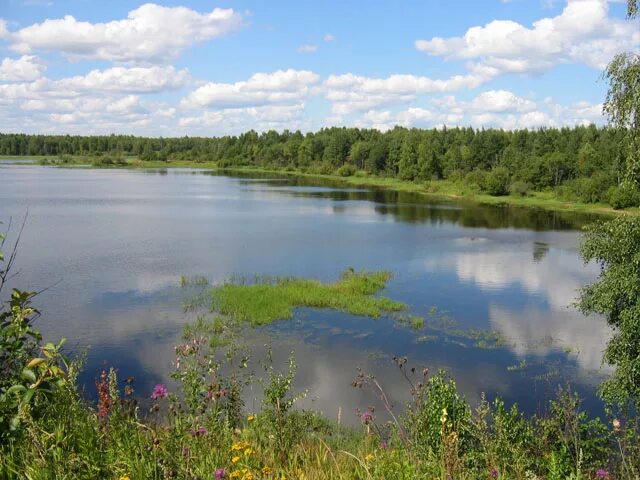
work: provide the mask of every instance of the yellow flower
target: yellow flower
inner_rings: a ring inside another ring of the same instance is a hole
[[[266,466],[264,466],[261,471],[262,471],[262,474],[266,476],[272,475],[273,471],[270,467]]]
[[[244,455],[247,456],[251,455],[253,451],[251,448],[246,448],[244,451]]]
[[[130,480],[130,477],[126,474],[121,476],[120,475],[119,480]]]
[[[241,472],[238,470],[237,470],[230,473],[230,478],[239,478],[241,476]]]
[[[256,418],[256,416],[254,415],[249,415],[247,419],[249,423],[250,422],[253,422]]]
[[[242,476],[242,480],[253,480],[254,478],[254,476],[252,472],[247,472]]]
[[[373,454],[367,454],[365,457],[365,461],[369,462],[374,460],[375,458]]]
[[[235,464],[236,463],[240,460],[240,457],[238,456],[234,456],[231,461]]]

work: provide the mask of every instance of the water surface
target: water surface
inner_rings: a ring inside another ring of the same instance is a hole
[[[191,319],[181,311],[185,293],[179,286],[181,275],[203,275],[215,283],[235,275],[297,275],[331,281],[347,268],[393,271],[394,276],[384,294],[408,304],[411,312],[434,322],[444,320],[459,329],[496,330],[509,340],[504,348],[478,348],[473,340],[428,328],[418,332],[389,318],[375,320],[326,311],[298,309],[294,319],[247,332],[248,340],[257,347],[272,343],[278,362],[294,351],[299,365],[297,386],[310,392],[304,403],[332,415],[367,407],[375,398],[350,386],[359,366],[375,374],[397,403],[406,398],[406,384],[390,360],[393,355],[407,355],[412,363],[449,369],[468,398],[475,402],[483,391],[490,397],[498,394],[532,412],[540,411],[559,386],[569,383],[584,397],[586,406],[595,411],[601,409],[593,391],[604,373],[599,364],[609,331],[601,318],[585,318],[572,307],[578,288],[596,277],[597,268],[583,265],[578,253],[579,227],[590,218],[573,214],[434,201],[412,194],[322,184],[306,179],[270,177],[230,177],[192,170],[151,171],[67,169],[5,164],[0,166],[0,220],[29,215],[19,252],[17,286],[37,290],[54,285],[36,299],[44,314],[38,325],[50,340],[65,336],[74,350],[90,347],[83,381],[89,393],[102,366],[115,366],[122,376],[135,375],[141,395],[166,376],[182,326]]]

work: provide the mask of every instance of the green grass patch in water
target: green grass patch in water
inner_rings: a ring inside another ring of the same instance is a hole
[[[261,278],[256,284],[243,284],[235,282],[226,283],[212,289],[213,309],[218,312],[255,325],[261,325],[292,318],[294,307],[306,307],[339,310],[350,314],[378,318],[384,313],[404,310],[407,305],[374,295],[382,290],[392,275],[388,272],[356,272],[350,269],[342,274],[338,281],[330,283],[324,283],[317,280],[292,277]]]

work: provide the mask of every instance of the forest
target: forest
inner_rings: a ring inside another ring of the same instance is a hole
[[[91,156],[116,164],[131,156],[143,161],[164,162],[179,161],[196,163],[215,162],[219,168],[250,167],[298,171],[308,173],[345,176],[382,176],[412,182],[431,182],[444,179],[459,183],[480,192],[495,196],[510,195],[525,196],[533,192],[551,191],[562,200],[584,203],[605,203],[617,208],[640,206],[640,193],[631,183],[623,182],[626,169],[625,129],[589,125],[570,128],[548,128],[512,131],[468,128],[412,129],[398,127],[386,132],[370,129],[335,127],[304,134],[300,131],[264,132],[249,131],[238,136],[207,137],[152,138],[119,135],[101,136],[60,136],[13,134],[0,134],[0,156]]]

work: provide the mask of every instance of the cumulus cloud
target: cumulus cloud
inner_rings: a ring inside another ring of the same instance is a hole
[[[518,97],[510,91],[502,90],[491,90],[482,93],[477,96],[471,101],[470,106],[472,109],[486,112],[504,112],[508,111],[523,112],[533,111],[536,107],[535,102]]]
[[[238,28],[242,23],[242,16],[233,10],[216,8],[208,13],[200,13],[185,7],[165,7],[151,3],[147,3],[134,10],[130,11],[126,19],[116,20],[105,23],[92,23],[78,20],[69,14],[61,19],[48,19],[13,32],[8,32],[4,21],[0,22],[0,35],[9,39],[13,50],[26,54],[36,51],[56,51],[75,59],[88,58],[124,62],[136,61],[149,62],[164,61],[177,55],[184,49],[194,43],[222,36]]]
[[[177,71],[173,66],[155,66],[151,67],[135,67],[131,68],[115,67],[104,70],[93,70],[83,76],[76,76],[64,79],[58,82],[59,86],[63,89],[72,91],[105,92],[146,93],[151,93],[183,87],[191,81],[191,76],[186,69]]]
[[[324,82],[325,98],[332,103],[332,113],[341,115],[367,110],[382,106],[413,101],[418,94],[449,92],[466,88],[475,88],[492,78],[480,71],[476,74],[464,75],[456,75],[444,80],[432,79],[428,77],[411,75],[392,75],[386,78],[374,78],[355,75],[351,73],[340,75],[332,75]]]
[[[602,104],[594,104],[584,101],[567,106],[559,104],[549,97],[540,102],[520,97],[509,91],[503,90],[490,90],[481,93],[469,101],[458,101],[455,96],[449,95],[431,100],[429,109],[414,107],[398,111],[370,109],[356,119],[355,124],[361,127],[388,130],[397,125],[407,127],[418,127],[463,126],[503,128],[509,130],[524,128],[532,129],[547,126],[563,126],[584,125],[603,122]]]
[[[544,18],[534,22],[531,28],[510,20],[495,20],[483,26],[471,27],[463,36],[449,38],[435,37],[429,40],[418,40],[414,43],[417,49],[434,56],[476,61],[470,67],[472,72],[477,68],[494,70],[496,75],[504,73],[525,73],[542,72],[562,63],[581,63],[601,70],[616,53],[640,45],[640,32],[637,22],[629,22],[608,17],[608,0],[568,0],[564,10],[556,17]]]
[[[261,106],[271,104],[296,104],[309,95],[311,87],[319,80],[319,76],[312,71],[288,69],[289,70],[280,70],[270,73],[256,73],[247,80],[234,83],[208,83],[198,88],[181,101],[181,106],[188,108],[196,108],[201,107],[222,109],[227,108],[240,108]]]
[[[40,78],[46,67],[36,56],[24,55],[18,59],[6,58],[0,63],[0,81],[2,82],[31,81]]]

